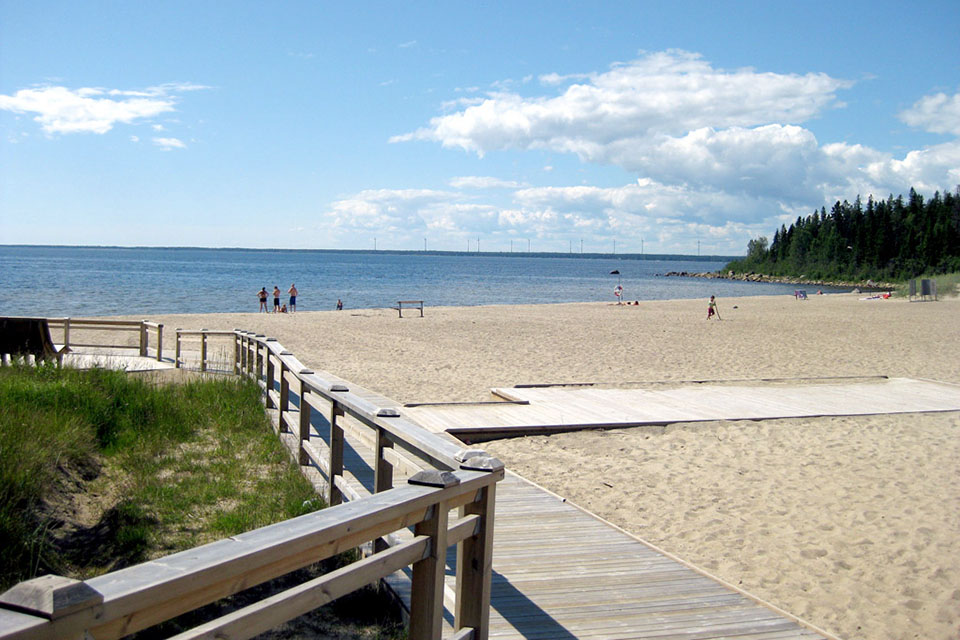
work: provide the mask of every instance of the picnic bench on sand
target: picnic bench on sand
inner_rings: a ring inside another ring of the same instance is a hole
[[[398,301],[397,306],[392,308],[398,311],[399,317],[403,318],[402,317],[403,306],[408,304],[408,308],[419,309],[420,317],[423,317],[423,300],[405,300],[403,301]]]
[[[66,346],[58,349],[52,341],[47,318],[3,317],[0,320],[0,358],[33,355],[36,362],[55,359],[58,364],[62,364],[63,355],[71,350]]]

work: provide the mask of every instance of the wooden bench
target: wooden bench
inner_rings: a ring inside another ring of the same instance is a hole
[[[71,350],[66,346],[58,349],[52,340],[47,319],[40,318],[3,317],[0,320],[0,355],[20,356],[33,355],[37,363],[43,360],[55,359],[58,364],[62,364],[63,355]]]
[[[403,301],[398,301],[397,306],[392,308],[397,310],[400,318],[402,318],[403,305],[407,305],[415,309],[419,309],[420,317],[423,317],[423,300],[405,300]]]

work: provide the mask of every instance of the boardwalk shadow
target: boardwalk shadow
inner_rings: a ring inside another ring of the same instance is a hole
[[[491,609],[500,615],[524,637],[549,638],[553,640],[575,639],[577,637],[530,599],[504,576],[493,570],[491,589]]]

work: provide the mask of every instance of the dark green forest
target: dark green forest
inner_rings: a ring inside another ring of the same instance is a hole
[[[960,271],[960,186],[954,193],[936,193],[927,201],[912,188],[907,198],[890,196],[886,201],[867,200],[865,206],[859,195],[854,202],[837,202],[829,212],[823,208],[776,231],[771,242],[764,236],[748,242],[747,257],[729,263],[725,269],[739,273],[760,273],[773,276],[803,276],[810,279],[875,280],[897,281],[915,277]]]

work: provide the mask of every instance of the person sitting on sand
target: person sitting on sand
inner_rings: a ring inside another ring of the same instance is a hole
[[[280,300],[281,292],[278,286],[275,285],[273,292],[273,312],[276,313],[280,311]]]
[[[280,313],[286,313],[288,312],[287,305],[285,304],[283,304],[280,309]]]
[[[708,321],[713,315],[717,315],[716,316],[719,321],[721,319],[719,313],[716,301],[715,296],[711,295],[710,300],[708,304],[708,310],[707,317]]]
[[[260,304],[259,311],[268,312],[267,304],[268,294],[264,286],[257,294]]]

